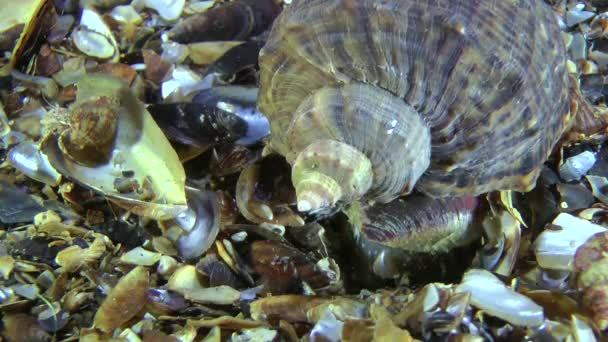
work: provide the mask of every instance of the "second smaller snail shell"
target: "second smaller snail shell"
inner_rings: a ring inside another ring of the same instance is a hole
[[[68,125],[59,137],[58,144],[63,153],[72,160],[82,165],[89,166],[99,165],[105,163],[110,159],[113,148],[117,130],[118,104],[109,97],[102,96],[72,105],[69,110],[69,120]]]

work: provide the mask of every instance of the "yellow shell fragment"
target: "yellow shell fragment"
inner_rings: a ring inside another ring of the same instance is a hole
[[[119,101],[117,130],[113,148],[108,162],[97,166],[86,166],[78,164],[63,154],[58,145],[57,138],[59,132],[50,133],[41,144],[41,151],[47,155],[52,165],[62,174],[103,194],[120,206],[142,216],[158,219],[171,219],[188,208],[185,193],[185,172],[176,152],[144,106],[123,82],[115,78],[103,75],[86,75],[77,83],[77,103],[104,96]],[[50,117],[49,122],[54,120]],[[70,130],[69,126],[64,128]]]
[[[142,309],[146,302],[146,295],[149,284],[149,271],[144,267],[138,266],[121,278],[116,286],[110,292],[95,315],[94,322],[95,327],[105,332],[110,332],[132,318]]]

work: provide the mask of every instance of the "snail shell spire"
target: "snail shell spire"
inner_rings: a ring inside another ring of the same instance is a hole
[[[366,192],[345,190],[344,172],[360,168],[327,167],[320,174],[333,178],[316,196],[309,191],[311,183],[297,177],[319,177],[319,173],[294,171],[294,185],[302,181],[306,199],[302,203],[302,209],[332,205],[338,201],[351,201],[357,198],[386,202],[414,188],[433,197],[473,195],[501,189],[528,191],[535,183],[542,165],[567,125],[569,118],[568,74],[566,68],[566,55],[557,21],[550,7],[541,0],[486,1],[482,0],[294,0],[276,20],[268,40],[260,54],[260,86],[259,107],[268,117],[271,124],[271,147],[286,158],[295,170],[298,160],[315,160],[301,155],[317,148],[320,140],[340,152],[355,151],[349,160],[369,161],[371,171],[367,178],[356,174],[357,179],[372,179]],[[337,198],[322,198],[338,184],[340,191],[333,192]],[[323,153],[324,162],[330,165],[328,153]],[[346,159],[338,154],[332,160]]]

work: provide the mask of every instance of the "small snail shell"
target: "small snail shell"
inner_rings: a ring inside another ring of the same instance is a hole
[[[85,166],[94,166],[102,164],[109,160],[113,149],[117,130],[118,104],[108,97],[102,96],[74,104],[69,110],[69,123],[67,128],[63,131],[59,137],[58,144],[63,153],[75,162]]]
[[[415,188],[432,197],[474,195],[500,189],[528,190],[534,185],[543,163],[569,121],[566,56],[557,21],[549,6],[541,0],[487,1],[483,0],[296,0],[276,20],[268,40],[260,54],[260,87],[259,106],[271,123],[271,147],[290,162],[300,210],[315,211],[358,199],[387,202]]]

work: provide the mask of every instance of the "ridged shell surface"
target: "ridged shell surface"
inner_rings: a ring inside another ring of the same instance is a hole
[[[382,88],[416,109],[431,132],[431,163],[416,185],[418,189],[431,196],[451,196],[465,194],[477,194],[500,189],[528,190],[535,184],[540,168],[569,121],[568,102],[568,81],[565,52],[557,21],[550,7],[540,0],[295,0],[275,21],[272,32],[260,55],[261,83],[259,106],[271,122],[271,146],[292,162],[299,151],[319,136],[289,131],[296,110],[303,100],[323,87],[353,83],[362,83]],[[401,122],[386,122],[386,118],[364,120],[364,127],[329,128],[324,126],[344,119],[312,117],[319,131],[350,130],[330,138],[359,134],[353,139],[373,141],[364,135],[400,128]],[[384,157],[399,160],[402,147],[380,142],[377,147]],[[333,114],[316,112],[317,116]]]

